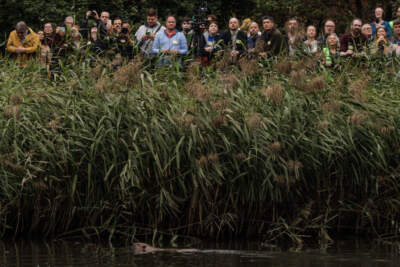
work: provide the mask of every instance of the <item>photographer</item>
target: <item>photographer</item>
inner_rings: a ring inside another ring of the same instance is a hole
[[[120,32],[115,41],[116,54],[120,54],[122,58],[131,59],[133,59],[134,55],[134,41],[131,39],[130,34],[131,33],[129,21],[125,21],[122,23],[122,27]]]
[[[147,23],[144,25],[140,26],[140,27],[135,34],[136,39],[139,43],[138,42],[138,46],[145,57],[150,57],[152,54],[152,48],[156,35],[165,31],[165,27],[161,25],[158,21],[158,16],[156,10],[152,8],[147,13]]]
[[[118,17],[116,17],[115,19],[114,17],[112,31],[114,36],[119,36],[120,33],[122,28],[122,19]]]
[[[81,26],[81,32],[82,36],[86,39],[90,39],[90,30],[93,26],[98,28],[99,38],[103,39],[108,35],[110,34],[112,30],[112,26],[109,12],[105,11],[101,12],[101,13],[100,17],[97,12],[98,11],[93,10],[87,11],[85,19],[82,21]]]

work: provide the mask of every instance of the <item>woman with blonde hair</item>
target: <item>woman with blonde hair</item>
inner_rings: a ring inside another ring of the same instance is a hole
[[[253,21],[249,18],[247,18],[243,20],[242,24],[239,29],[240,30],[246,33],[248,33],[250,26],[252,22]]]

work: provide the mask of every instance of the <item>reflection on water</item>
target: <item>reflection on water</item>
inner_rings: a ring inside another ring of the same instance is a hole
[[[324,252],[317,250],[306,250],[300,253],[292,252],[267,251],[257,244],[248,244],[238,243],[232,244],[202,245],[208,247],[199,253],[189,254],[181,254],[161,253],[145,255],[133,255],[132,247],[118,248],[112,248],[94,244],[71,243],[63,242],[37,243],[29,242],[7,243],[0,243],[0,266],[32,267],[52,267],[93,266],[97,267],[104,266],[136,266],[140,267],[163,266],[223,267],[248,266],[256,267],[261,266],[288,267],[294,266],[307,267],[394,267],[400,266],[400,256],[390,247],[376,247],[367,242],[355,241],[347,242],[337,242],[335,246]]]

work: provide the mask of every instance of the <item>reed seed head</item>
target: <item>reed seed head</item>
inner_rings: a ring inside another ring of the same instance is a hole
[[[10,106],[6,107],[3,114],[6,119],[11,119],[15,117],[17,119],[19,119],[20,115],[20,109],[18,105],[14,105],[16,106]]]
[[[273,83],[264,90],[263,94],[267,100],[271,101],[274,105],[280,106],[282,104],[283,98],[283,87],[278,83]]]
[[[15,106],[16,105],[20,105],[23,101],[23,100],[22,96],[21,96],[17,94],[12,94],[10,97],[9,102],[10,100],[10,104]]]
[[[269,147],[270,151],[274,153],[278,153],[282,151],[282,146],[280,142],[276,141],[275,142],[269,145]]]
[[[283,59],[274,66],[276,70],[280,73],[289,74],[292,70],[292,62],[288,59]]]

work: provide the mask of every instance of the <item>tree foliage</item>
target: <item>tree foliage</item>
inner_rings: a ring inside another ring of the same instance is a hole
[[[98,11],[107,10],[111,12],[112,17],[118,16],[131,21],[133,25],[137,26],[145,20],[146,10],[151,7],[157,8],[161,18],[169,14],[174,14],[180,18],[193,15],[197,10],[196,6],[201,2],[200,0],[190,1],[170,0],[166,1],[160,0],[115,0],[111,1],[81,0],[56,0],[52,1],[30,0],[1,0],[0,5],[0,45],[18,21],[23,20],[36,30],[46,22],[60,24],[65,16],[70,15],[75,16],[78,22],[82,19],[86,11],[94,9]],[[251,0],[244,1],[214,0],[208,1],[211,14],[216,14],[219,18],[223,27],[230,16],[237,16],[242,19],[248,17],[258,20],[265,15],[272,15],[280,26],[291,16],[295,16],[301,18],[305,24],[313,24],[320,26],[326,17],[332,17],[337,21],[339,30],[344,31],[347,24],[354,17],[360,17],[367,21],[371,21],[374,7],[381,6],[386,10],[385,18],[389,20],[393,17],[396,7],[400,5],[399,1],[393,0],[387,1],[365,0]]]

